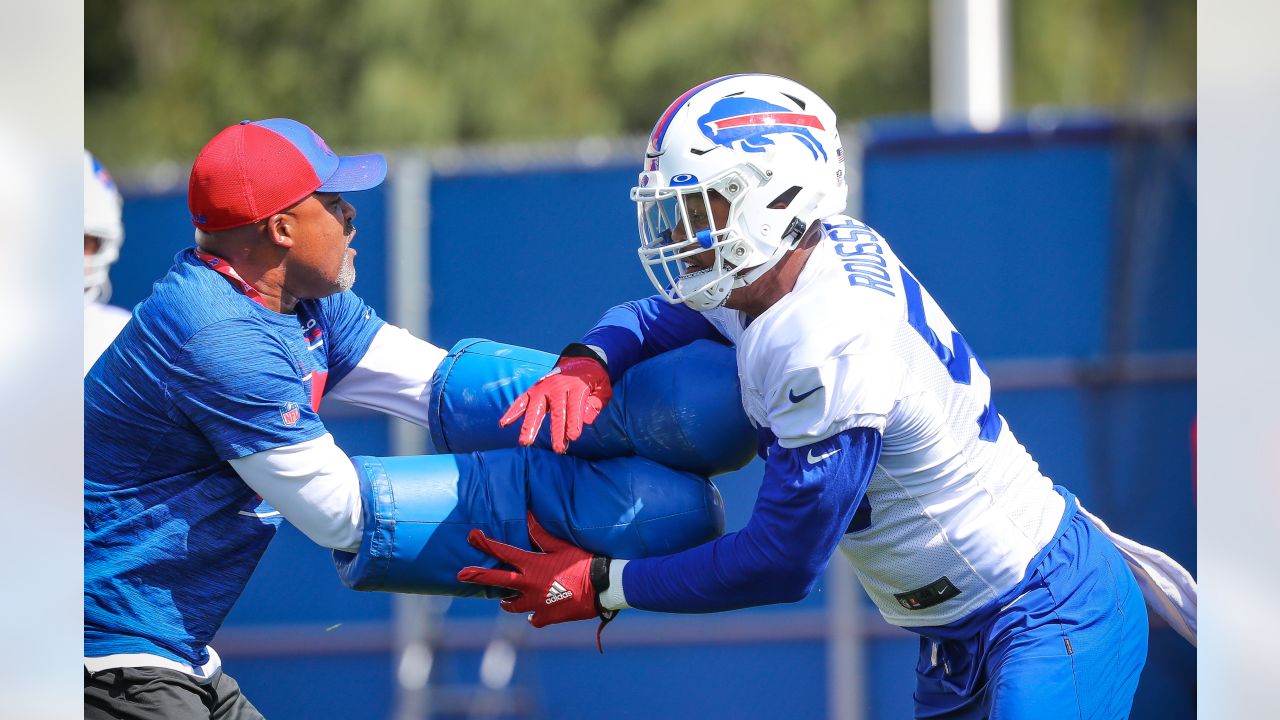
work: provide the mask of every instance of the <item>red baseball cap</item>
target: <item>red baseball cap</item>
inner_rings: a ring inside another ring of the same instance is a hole
[[[382,183],[387,171],[385,157],[377,154],[340,157],[333,153],[323,139],[306,125],[290,119],[277,118],[259,121],[243,121],[220,132],[197,155],[189,181],[188,204],[193,224],[203,231],[223,230],[256,222],[295,204],[314,192],[353,192],[372,188]]]

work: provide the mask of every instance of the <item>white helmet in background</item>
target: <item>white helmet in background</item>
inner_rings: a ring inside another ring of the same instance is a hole
[[[630,196],[638,205],[641,262],[655,287],[670,303],[682,302],[699,311],[723,305],[732,290],[752,283],[777,263],[796,244],[813,221],[843,211],[847,202],[843,150],[837,131],[835,113],[820,97],[796,82],[769,74],[730,75],[700,84],[683,94],[662,114],[651,135],[642,172]],[[691,222],[686,200],[697,196],[699,208],[710,208],[709,192],[717,193],[731,204],[726,226]],[[714,249],[714,263],[707,270],[686,273],[683,259]],[[682,227],[681,239],[673,242],[672,231]]]
[[[97,251],[84,255],[84,293],[86,302],[97,300],[105,301],[110,293],[108,274],[110,266],[118,257],[123,240],[122,209],[122,199],[111,176],[89,151],[84,151],[84,235],[98,239]]]

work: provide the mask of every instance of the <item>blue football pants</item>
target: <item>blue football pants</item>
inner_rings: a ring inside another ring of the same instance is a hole
[[[1147,653],[1148,621],[1144,599],[1129,568],[1113,544],[1077,512],[1064,533],[1055,540],[1021,589],[1026,590],[998,611],[975,635],[962,639],[921,638],[915,697],[916,718],[1015,720],[1083,720],[1127,718]]]

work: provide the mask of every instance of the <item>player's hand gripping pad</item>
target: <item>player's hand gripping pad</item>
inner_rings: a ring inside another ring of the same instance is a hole
[[[639,455],[672,467],[704,475],[714,475],[742,468],[755,454],[755,434],[742,408],[734,350],[705,339],[634,365],[613,388],[613,397],[595,422],[585,427],[581,438],[569,444],[569,454],[592,459]],[[556,355],[487,340],[467,339],[455,345],[432,377],[430,431],[433,445],[438,452],[462,453],[516,447],[519,423],[500,429],[497,421],[515,399],[555,366]],[[550,448],[549,422],[539,432],[535,447]]]
[[[467,454],[380,458],[359,456],[352,459],[360,478],[364,509],[364,531],[358,553],[333,552],[340,579],[352,589],[466,596],[500,597],[496,589],[458,581],[455,574],[465,566],[496,567],[496,560],[470,546],[465,536],[476,527],[491,538],[530,550],[525,508],[529,508],[546,530],[592,553],[625,559],[667,554],[707,542],[723,533],[723,506],[718,490],[709,480],[638,457],[591,461],[535,448],[519,448]]]

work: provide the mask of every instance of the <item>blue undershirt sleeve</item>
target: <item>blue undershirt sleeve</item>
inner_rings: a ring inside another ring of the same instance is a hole
[[[869,428],[854,428],[810,445],[787,450],[774,441],[769,450],[764,477],[751,518],[742,530],[727,534],[708,543],[670,556],[630,560],[623,570],[623,587],[628,605],[652,611],[692,613],[723,611],[758,605],[800,601],[810,592],[853,520],[855,511],[867,488],[881,449],[881,433]]]
[[[727,340],[702,314],[682,304],[674,305],[656,295],[643,299],[624,303],[608,310],[582,340],[583,344],[599,347],[605,352],[611,381],[615,382],[631,367],[641,361],[700,339],[708,339],[727,344]]]

